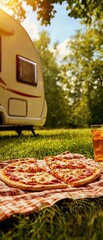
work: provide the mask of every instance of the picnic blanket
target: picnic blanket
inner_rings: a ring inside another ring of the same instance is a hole
[[[103,168],[102,171],[100,178],[91,183],[84,185],[86,186],[77,187],[73,187],[71,186],[65,189],[58,189],[46,190],[38,192],[33,192],[23,191],[19,189],[7,186],[5,183],[0,180],[0,221],[2,221],[8,218],[14,214],[19,214],[17,213],[24,214],[28,214],[34,212],[38,212],[42,209],[51,206],[60,200],[65,199],[71,199],[92,198],[96,198],[102,196],[103,196]],[[0,164],[0,168],[2,168],[8,164],[16,160],[14,159],[15,160],[1,161]],[[72,159],[74,155],[73,153],[69,153],[70,160],[71,159]],[[43,160],[37,160],[39,161],[41,165],[45,164]],[[77,158],[81,156],[80,154],[75,154],[75,158],[76,156]]]

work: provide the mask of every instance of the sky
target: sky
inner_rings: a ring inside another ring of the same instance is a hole
[[[24,9],[25,7],[27,12],[26,17],[26,19],[22,22],[22,26],[23,26],[30,36],[32,40],[37,40],[39,36],[39,32],[43,31],[41,30],[45,30],[48,32],[51,39],[51,47],[55,42],[59,42],[58,48],[60,52],[61,56],[65,55],[66,47],[66,45],[69,40],[76,32],[76,30],[84,28],[83,27],[80,23],[79,19],[74,20],[76,19],[69,17],[68,18],[68,14],[66,10],[66,3],[61,4],[63,5],[55,4],[57,12],[52,20],[51,18],[51,24],[46,27],[44,25],[42,26],[40,25],[40,21],[37,20],[37,17],[36,12],[33,12],[31,7],[26,6],[24,1]]]
[[[32,12],[32,8],[28,6],[27,15],[26,21],[25,19],[23,25],[24,26],[30,35],[32,39],[34,39],[38,37],[38,32],[39,32],[44,29],[48,31],[50,35],[51,39],[52,44],[53,43],[57,41],[61,42],[60,43],[64,42],[67,38],[70,38],[74,33],[75,35],[75,31],[81,27],[79,20],[76,20],[73,18],[68,17],[66,9],[66,3],[65,3],[61,5],[57,4],[56,7],[57,12],[54,18],[51,20],[51,24],[46,27],[40,25],[40,21],[37,20],[36,13]]]
[[[58,49],[59,49],[59,53],[61,56],[61,57],[65,56],[65,51],[67,55],[67,52],[66,45],[69,40],[76,32],[76,30],[81,29],[84,27],[80,25],[80,20],[78,19],[75,20],[74,18],[68,17],[68,14],[66,10],[66,3],[65,3],[61,5],[57,4],[56,7],[57,12],[54,18],[52,19],[51,20],[51,24],[47,26],[42,26],[40,25],[40,21],[37,20],[37,17],[36,13],[32,12],[32,8],[30,7],[26,8],[27,12],[26,18],[22,24],[22,25],[28,33],[32,39],[33,40],[37,40],[39,36],[39,32],[43,31],[41,30],[45,30],[48,32],[51,39],[51,47],[55,42],[59,42]],[[69,49],[68,50],[69,52]]]

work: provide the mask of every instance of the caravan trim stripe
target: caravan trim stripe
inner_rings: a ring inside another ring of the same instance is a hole
[[[0,76],[0,83],[4,84],[6,87],[7,85]]]
[[[36,96],[28,94],[14,90],[15,89],[6,88],[6,90],[7,90],[18,95],[29,97],[36,98],[41,98],[41,96]]]
[[[17,90],[5,87],[6,85],[7,87],[6,83],[1,79],[3,78],[0,78],[0,86],[1,87],[6,90],[15,94],[22,96],[34,98],[41,98],[41,96],[36,96],[29,94],[28,94],[21,92],[17,91]],[[1,85],[2,83],[4,86]]]

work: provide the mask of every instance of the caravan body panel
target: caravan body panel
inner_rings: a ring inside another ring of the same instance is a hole
[[[41,65],[39,57],[36,49],[32,41],[27,33],[21,25],[10,16],[6,13],[0,9],[0,116],[1,114],[0,121],[2,120],[0,124],[19,125],[29,125],[40,126],[44,125],[46,118],[47,112],[47,108],[44,91],[44,84]]]

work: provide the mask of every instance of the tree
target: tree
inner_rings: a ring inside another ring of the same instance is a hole
[[[26,15],[25,14],[26,10],[24,10],[24,7],[23,2],[32,7],[33,11],[37,11],[38,20],[41,20],[41,24],[46,24],[44,25],[50,24],[51,19],[55,16],[56,11],[55,8],[56,4],[63,4],[65,1],[67,8],[66,6],[67,13],[68,11],[68,16],[76,18],[84,19],[85,22],[91,22],[91,21],[94,15],[97,19],[101,16],[103,16],[103,1],[97,0],[24,0],[26,1],[18,0],[14,0],[16,1],[10,0],[1,0],[1,4],[2,6],[6,6],[13,11],[13,12],[16,17],[18,16],[19,20],[22,20],[23,17],[24,19]]]
[[[49,48],[50,40],[49,34],[45,31],[43,31],[39,34],[39,38],[36,42],[35,40],[35,44],[39,52],[39,53],[41,59],[43,72],[45,85],[45,92],[48,109],[46,127],[56,128],[57,127],[63,127],[67,126],[68,120],[68,104],[66,99],[65,98],[65,91],[63,91],[62,86],[60,83],[60,79],[59,75],[60,71],[60,68],[56,61],[56,59],[53,53]]]
[[[71,122],[73,126],[81,126],[88,125],[96,123],[103,123],[103,51],[102,34],[103,24],[101,20],[98,20],[91,26],[86,29],[83,33],[79,31],[74,35],[72,39],[68,44],[70,49],[70,53],[67,57],[67,63],[64,67],[64,74],[67,74],[68,78],[67,83],[64,83],[67,90],[67,94],[69,101],[71,104]],[[65,58],[66,61],[66,55]]]

